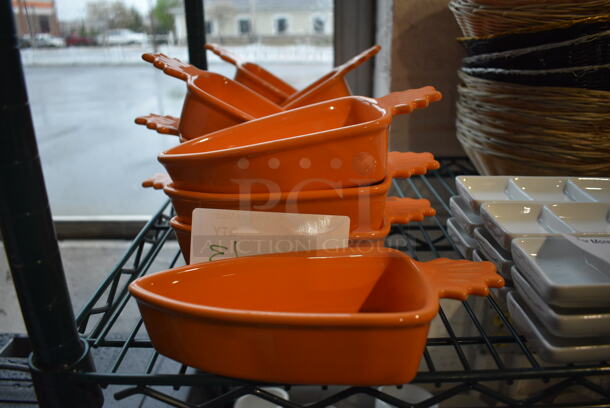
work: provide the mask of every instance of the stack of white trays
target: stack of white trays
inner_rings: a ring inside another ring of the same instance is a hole
[[[513,322],[527,337],[542,359],[560,363],[597,361],[610,359],[610,178],[471,176],[457,176],[456,182],[459,195],[451,198],[452,217],[447,226],[454,242],[461,236],[463,242],[471,243],[472,247],[464,251],[471,259],[492,261],[514,290],[504,294]]]

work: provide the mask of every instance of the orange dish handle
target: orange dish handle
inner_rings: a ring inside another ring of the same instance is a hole
[[[240,65],[239,59],[232,53],[216,44],[210,43],[206,43],[204,47],[215,54],[223,60],[231,64],[236,66]]]
[[[440,258],[427,262],[416,262],[417,266],[426,273],[432,284],[438,292],[439,298],[449,298],[459,300],[466,300],[469,295],[487,296],[489,293],[489,288],[500,288],[504,286],[504,279],[496,273],[496,267],[490,262],[476,262],[465,260],[455,260],[444,258]]]
[[[435,170],[440,168],[440,163],[434,159],[434,156],[428,152],[419,153],[409,152],[401,152],[393,151],[388,153],[388,162],[387,167],[389,176],[395,178],[407,178],[416,175],[422,175],[426,174],[428,170]]]
[[[375,98],[378,104],[390,112],[393,117],[400,114],[408,114],[414,110],[428,107],[430,103],[438,101],[442,98],[442,94],[433,87],[431,86],[426,86],[424,87],[415,89],[411,89],[403,91],[394,92],[379,98]]]
[[[366,50],[355,56],[341,65],[335,68],[336,75],[344,76],[362,64],[370,59],[378,53],[381,49],[381,45],[374,45],[374,46]]]
[[[142,54],[142,59],[152,64],[157,68],[161,70],[166,74],[182,80],[186,81],[190,78],[198,75],[204,71],[192,65],[183,62],[175,58],[168,57],[168,56],[161,53],[156,54],[148,53]]]
[[[436,212],[427,199],[414,199],[410,198],[388,197],[386,201],[386,205],[384,213],[385,218],[384,223],[393,224],[407,224],[410,222],[423,221],[424,217],[434,216]]]
[[[172,181],[169,175],[164,173],[158,173],[150,177],[142,182],[142,187],[147,188],[153,188],[156,190],[160,190],[164,189],[167,185],[171,184]]]
[[[137,117],[135,120],[135,124],[145,125],[149,129],[157,130],[156,131],[161,134],[179,135],[179,118],[174,117],[169,115],[163,116],[155,114],[149,114],[149,115]]]

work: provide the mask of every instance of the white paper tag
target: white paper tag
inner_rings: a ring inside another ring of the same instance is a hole
[[[592,236],[586,237],[563,234],[563,237],[567,240],[580,248],[585,251],[601,259],[610,264],[610,237],[594,237]]]
[[[350,221],[349,217],[345,216],[269,212],[209,209],[198,208],[193,211],[192,222],[190,264],[229,258],[284,252],[291,252],[320,249],[344,248],[348,246]]]

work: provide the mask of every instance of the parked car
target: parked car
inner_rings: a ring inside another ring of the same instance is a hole
[[[23,49],[31,46],[35,47],[44,48],[54,48],[65,47],[66,45],[65,41],[61,37],[56,37],[48,33],[37,33],[32,39],[29,35],[25,35],[21,38],[20,45]]]
[[[108,45],[129,45],[138,44],[143,45],[148,42],[148,36],[144,33],[138,33],[128,29],[112,29],[114,30],[109,30],[103,33],[98,36],[97,41],[99,44]]]
[[[154,34],[154,36],[151,35],[151,43],[154,39],[154,43],[158,45],[166,45],[170,43],[170,38],[169,34]]]
[[[65,42],[67,46],[88,46],[95,45],[96,43],[95,39],[91,37],[81,36],[75,33],[71,34],[65,38]]]

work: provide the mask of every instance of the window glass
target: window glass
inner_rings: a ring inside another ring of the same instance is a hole
[[[279,17],[275,19],[276,29],[276,33],[279,34],[286,34],[288,31],[288,19],[284,17]]]
[[[175,136],[163,135],[134,123],[136,117],[151,114],[180,116],[186,90],[185,82],[166,75],[142,59],[142,53],[157,51],[188,62],[184,0],[13,0],[13,5],[38,145],[53,215],[94,216],[152,215],[167,198],[162,192],[141,188],[142,180],[166,170],[156,161],[158,154],[179,143]],[[313,16],[324,16],[326,22],[332,22],[332,0],[205,0],[205,29],[208,41],[220,44],[243,60],[257,63],[297,89],[301,89],[332,69],[332,27],[326,26],[324,36],[313,35],[311,25]],[[235,74],[235,67],[208,52],[209,69],[232,79]]]
[[[324,34],[325,28],[325,22],[323,18],[319,16],[317,16],[313,18],[313,29],[314,33],[319,34]]]
[[[244,18],[240,18],[238,21],[238,30],[239,34],[244,35],[249,34],[251,30],[251,23],[249,19]]]

